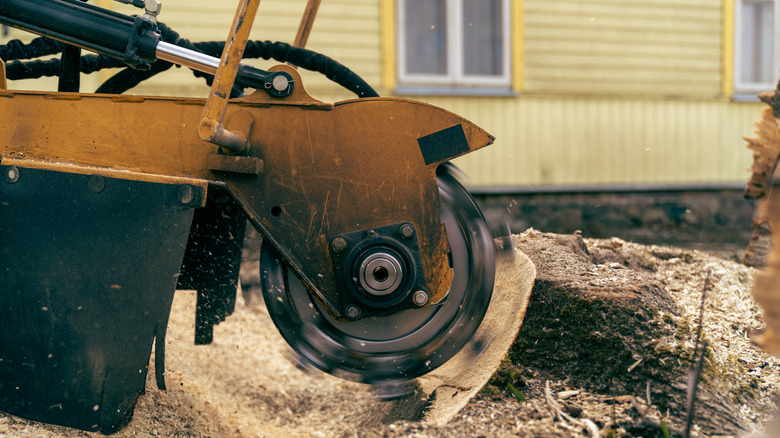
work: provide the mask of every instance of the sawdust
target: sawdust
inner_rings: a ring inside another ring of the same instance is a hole
[[[133,421],[115,437],[421,437],[588,436],[586,429],[558,420],[544,397],[544,383],[549,382],[553,396],[563,411],[575,418],[590,419],[605,433],[611,428],[628,436],[659,436],[650,429],[630,429],[638,420],[638,410],[648,409],[642,394],[604,394],[574,385],[572,379],[555,377],[542,367],[518,367],[516,377],[523,382],[518,389],[527,400],[520,403],[507,392],[473,399],[445,425],[395,420],[392,404],[378,401],[368,387],[317,373],[304,373],[287,360],[288,349],[261,306],[245,306],[240,298],[235,313],[215,329],[215,344],[204,346],[192,345],[195,293],[183,291],[176,294],[168,333],[166,391],[158,391],[150,379],[146,394],[139,399]],[[743,403],[739,414],[755,433],[766,437],[779,436],[769,425],[773,417],[773,395],[778,388],[779,360],[758,350],[750,341],[750,334],[763,328],[760,310],[749,293],[755,270],[705,253],[665,247],[648,247],[615,240],[585,240],[589,248],[620,245],[623,252],[641,262],[652,261],[653,275],[660,279],[685,318],[694,324],[697,319],[703,279],[707,269],[713,272],[704,323],[706,336],[712,347],[712,357],[740,378],[747,376],[756,383],[756,402]],[[0,437],[98,437],[103,435],[31,422],[0,413]],[[606,260],[593,271],[598,279],[618,269]],[[666,419],[667,413],[651,409],[647,415]],[[679,417],[679,411],[668,415]]]

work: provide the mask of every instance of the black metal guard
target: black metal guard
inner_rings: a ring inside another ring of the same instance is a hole
[[[183,199],[179,194],[182,186],[5,166],[0,167],[0,294],[0,410],[29,419],[107,433],[115,432],[130,421],[137,398],[144,389],[152,345],[154,341],[158,385],[162,384],[165,333],[179,269],[195,207],[201,205],[203,190],[186,185],[188,196]]]

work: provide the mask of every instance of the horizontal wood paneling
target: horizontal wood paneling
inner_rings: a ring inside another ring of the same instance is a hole
[[[763,104],[755,102],[730,102],[714,100],[671,100],[649,99],[527,97],[511,99],[461,98],[431,98],[427,100],[467,117],[496,136],[496,144],[457,160],[469,176],[473,186],[532,187],[538,185],[666,184],[729,182],[745,182],[752,157],[741,137],[752,134],[752,122],[756,119]]]
[[[525,0],[524,26],[525,66],[525,81],[523,89],[530,93],[574,93],[592,95],[625,95],[715,97],[721,92],[722,46],[722,9],[719,1],[692,1],[588,0],[584,1],[564,0]]]

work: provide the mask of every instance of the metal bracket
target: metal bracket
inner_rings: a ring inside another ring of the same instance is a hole
[[[215,75],[210,93],[206,102],[198,130],[198,134],[201,139],[210,142],[235,153],[242,151],[245,147],[247,139],[244,135],[226,130],[222,125],[231,91],[240,67],[240,63],[259,4],[259,0],[242,0],[239,4],[221,58],[220,63]]]
[[[114,0],[120,3],[132,5],[132,6],[146,10],[145,11],[144,18],[154,23],[158,22],[157,21],[157,17],[161,11],[161,3],[157,0]]]
[[[7,89],[6,75],[5,64],[1,58],[0,61],[0,90],[4,90]]]
[[[330,252],[339,289],[341,291],[339,307],[347,318],[354,320],[376,315],[393,313],[406,309],[423,307],[429,303],[429,295],[420,253],[420,248],[415,227],[409,221],[337,235],[331,239]]]

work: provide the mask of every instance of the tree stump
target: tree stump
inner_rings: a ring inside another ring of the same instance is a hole
[[[698,324],[674,302],[663,279],[655,273],[659,264],[694,257],[696,252],[672,248],[634,245],[615,238],[608,240],[583,239],[580,235],[563,236],[530,230],[516,237],[515,243],[536,265],[537,275],[524,323],[508,357],[512,364],[537,370],[555,380],[566,380],[569,386],[598,394],[644,399],[649,391],[653,403],[663,412],[670,410],[678,425],[684,421],[688,369],[692,361],[695,330]],[[740,415],[740,404],[757,403],[756,383],[742,365],[720,361],[708,350],[703,377],[699,383],[696,421],[706,433],[743,434],[748,426]],[[696,272],[694,280],[703,284],[704,273]],[[692,299],[702,300],[700,288]]]

